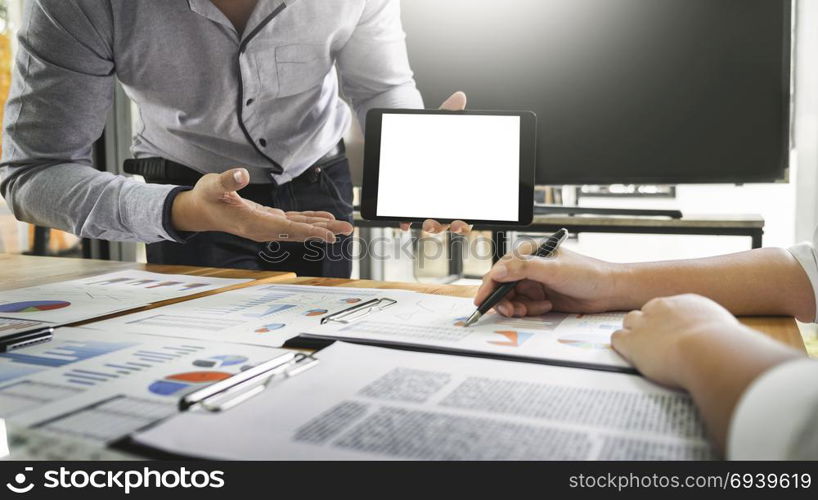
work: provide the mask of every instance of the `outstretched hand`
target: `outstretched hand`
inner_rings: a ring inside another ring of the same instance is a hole
[[[246,169],[238,168],[219,174],[209,174],[202,177],[191,191],[184,192],[177,195],[172,208],[172,224],[177,231],[196,232],[215,231],[228,233],[258,242],[277,241],[297,242],[311,240],[318,240],[334,244],[337,234],[348,235],[353,231],[352,225],[344,221],[338,221],[330,212],[285,212],[279,209],[264,206],[241,197],[238,192],[249,184],[249,174]]]

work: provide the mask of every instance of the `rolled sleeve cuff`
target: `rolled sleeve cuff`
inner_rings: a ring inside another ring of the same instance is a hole
[[[818,316],[818,257],[814,245],[807,243],[803,243],[789,248],[789,251],[801,265],[805,271],[813,288],[814,298],[816,302],[816,313]],[[818,317],[812,319],[814,322],[818,321]]]
[[[374,109],[424,109],[424,103],[422,98],[413,81],[411,83],[391,88],[390,90],[374,97],[356,107],[356,111],[363,130],[366,130],[366,117],[369,110]]]
[[[160,235],[164,239],[174,241],[178,243],[185,243],[198,233],[188,232],[178,231],[173,227],[172,220],[172,206],[176,198],[180,193],[192,190],[192,187],[176,186],[167,194],[162,210],[162,226],[165,234]]]
[[[805,359],[788,362],[772,369],[759,377],[752,383],[741,398],[733,415],[728,435],[727,454],[730,460],[787,460],[799,458],[799,440],[805,428],[814,424],[811,419],[815,418],[814,412],[818,401],[818,361]]]

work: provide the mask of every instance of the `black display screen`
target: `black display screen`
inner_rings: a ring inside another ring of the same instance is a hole
[[[402,15],[411,64],[428,108],[436,106],[455,90],[464,90],[469,97],[469,109],[533,110],[539,117],[537,184],[560,184],[765,182],[783,179],[788,164],[790,109],[791,2],[779,0],[509,0],[403,0]]]

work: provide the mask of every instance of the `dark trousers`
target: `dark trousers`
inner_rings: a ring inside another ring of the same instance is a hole
[[[153,264],[180,265],[294,272],[301,276],[349,278],[352,270],[352,238],[340,236],[335,244],[313,242],[299,243],[259,243],[226,233],[214,232],[204,232],[196,235],[186,243],[162,242],[147,245],[147,261]],[[353,200],[352,183],[348,161],[343,159],[331,166],[327,166],[315,175],[300,177],[284,185],[251,185],[239,192],[242,197],[263,205],[287,211],[326,211],[332,213],[337,219],[352,222]]]

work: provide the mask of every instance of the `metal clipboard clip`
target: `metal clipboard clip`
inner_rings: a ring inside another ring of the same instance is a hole
[[[321,320],[322,325],[326,324],[330,322],[335,322],[343,324],[348,324],[375,312],[381,311],[397,303],[397,301],[389,298],[376,298],[353,306],[349,308],[324,316]]]
[[[290,352],[203,388],[193,392],[181,398],[179,402],[179,411],[185,411],[199,408],[211,412],[226,411],[263,392],[274,379],[284,379],[293,377],[315,366],[320,361],[311,355],[300,353]]]

